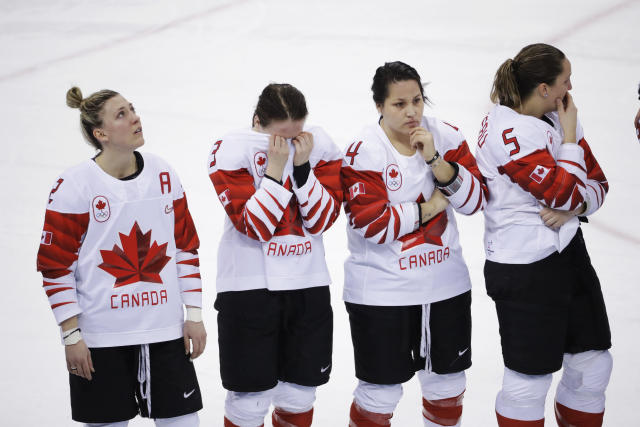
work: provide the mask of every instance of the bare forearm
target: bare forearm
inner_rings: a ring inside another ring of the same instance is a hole
[[[429,166],[431,166],[431,170],[438,182],[442,183],[446,183],[450,181],[454,176],[455,170],[451,164],[447,161],[440,157]]]
[[[59,325],[63,331],[67,331],[71,329],[74,329],[78,327],[78,320],[77,316],[74,316],[70,318],[65,320]]]

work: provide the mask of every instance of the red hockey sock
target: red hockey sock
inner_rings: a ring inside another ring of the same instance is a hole
[[[224,418],[224,427],[241,427],[239,426],[238,426],[229,420],[225,417]],[[263,424],[259,427],[264,427],[264,424]]]
[[[497,418],[499,427],[544,427],[544,419],[530,421],[518,420],[505,417],[501,415],[496,411]]]
[[[300,413],[294,413],[288,412],[276,407],[272,414],[272,421],[273,427],[307,427],[311,426],[312,422],[313,414],[313,408],[306,412]]]
[[[390,420],[394,413],[388,413],[386,414],[371,412],[361,407],[354,401],[351,406],[350,413],[350,420],[349,427],[385,427],[391,425]]]
[[[603,420],[604,412],[598,413],[589,413],[576,410],[555,402],[555,413],[557,422],[559,427],[599,427],[603,425]]]
[[[433,400],[422,399],[423,407],[423,416],[428,420],[436,424],[444,426],[453,426],[457,424],[462,414],[462,404],[464,392],[455,397],[443,399]]]

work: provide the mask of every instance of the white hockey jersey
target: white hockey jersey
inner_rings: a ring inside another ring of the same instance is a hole
[[[263,178],[267,167],[268,135],[248,129],[231,132],[215,142],[209,156],[209,175],[219,199],[227,214],[218,251],[217,280],[217,292],[266,288],[270,290],[289,290],[329,285],[330,277],[326,264],[322,233],[330,227],[338,217],[342,200],[340,181],[340,152],[328,135],[319,126],[306,129],[313,135],[314,145],[310,157],[311,170],[305,184],[299,189],[293,177],[293,158],[295,151],[290,141],[290,155],[282,177],[283,185]]]
[[[435,147],[446,161],[458,163],[458,190],[447,197],[450,203],[448,208],[420,227],[417,203],[427,201],[435,189],[433,174],[418,151],[412,156],[401,155],[392,145],[382,128],[377,123],[366,127],[345,151],[341,172],[345,201],[344,206],[348,221],[347,233],[350,255],[344,265],[345,277],[344,300],[352,303],[387,306],[424,304],[447,299],[467,291],[471,286],[468,270],[461,253],[454,211],[469,215],[481,210],[486,202],[486,189],[464,137],[455,127],[432,117],[423,117],[421,125],[433,134]]]
[[[584,215],[590,215],[602,205],[608,189],[608,183],[586,140],[581,125],[577,126],[577,144],[570,143],[562,144],[564,136],[556,111],[545,115],[550,123],[531,116],[520,114],[510,108],[496,104],[482,122],[476,154],[479,168],[485,178],[491,196],[485,210],[485,249],[487,260],[503,263],[531,263],[544,258],[554,252],[563,250],[575,234],[579,225],[578,217],[574,217],[557,230],[547,227],[539,215],[543,206],[564,210],[574,210],[586,201],[587,207]]]
[[[183,304],[201,307],[202,290],[198,254],[199,241],[180,181],[168,164],[158,157],[144,153],[144,168],[134,179],[119,180],[106,173],[92,160],[88,160],[64,172],[55,183],[48,200],[42,237],[37,258],[37,269],[42,272],[46,294],[58,324],[77,314],[83,338],[89,347],[107,347],[157,342],[180,338],[183,334]]]

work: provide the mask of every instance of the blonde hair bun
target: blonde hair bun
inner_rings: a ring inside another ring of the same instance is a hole
[[[67,91],[66,98],[66,103],[69,107],[73,108],[77,108],[79,109],[82,103],[83,99],[81,89],[75,86]]]

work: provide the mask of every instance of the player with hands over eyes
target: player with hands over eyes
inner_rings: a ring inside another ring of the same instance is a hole
[[[316,389],[328,381],[331,370],[333,318],[329,290],[330,279],[325,259],[322,234],[332,225],[338,216],[342,200],[340,181],[340,152],[328,135],[319,127],[305,127],[307,109],[304,95],[290,84],[269,84],[262,92],[252,119],[252,128],[233,131],[216,140],[209,155],[209,175],[227,217],[218,252],[217,298],[221,383],[227,391],[224,422],[225,427],[262,426],[270,405],[274,405],[271,422],[277,427],[306,427],[312,424]]]

